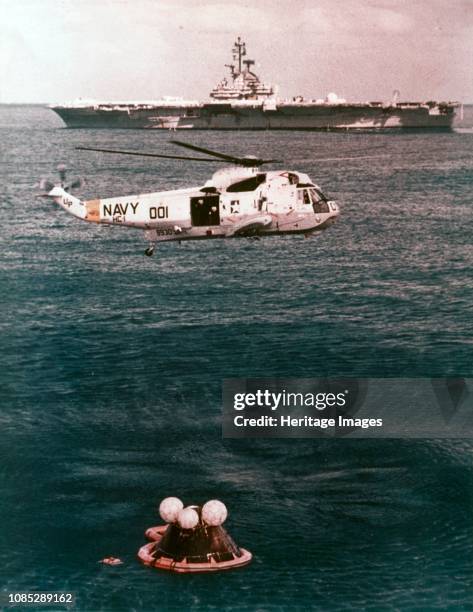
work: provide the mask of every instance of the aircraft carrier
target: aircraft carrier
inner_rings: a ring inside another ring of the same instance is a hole
[[[456,109],[460,103],[431,101],[417,102],[399,100],[399,92],[395,91],[390,102],[375,101],[360,103],[350,103],[331,92],[323,99],[304,99],[301,95],[285,101],[278,99],[272,86],[261,81],[252,69],[254,61],[246,58],[246,45],[239,36],[233,47],[233,63],[227,65],[230,74],[219,83],[210,93],[211,101],[205,102],[169,97],[154,101],[128,102],[108,102],[80,101],[69,104],[51,106],[69,128],[99,128],[229,130],[351,130],[401,128],[451,129]]]

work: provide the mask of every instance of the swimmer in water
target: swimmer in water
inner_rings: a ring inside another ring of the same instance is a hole
[[[114,565],[119,565],[123,564],[123,561],[121,559],[110,556],[105,558],[100,561],[99,562],[103,564]]]

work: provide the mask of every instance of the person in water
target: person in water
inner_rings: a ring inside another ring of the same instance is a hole
[[[101,560],[100,563],[104,564],[113,565],[118,565],[123,564],[123,561],[121,559],[110,556],[111,557],[107,557]]]

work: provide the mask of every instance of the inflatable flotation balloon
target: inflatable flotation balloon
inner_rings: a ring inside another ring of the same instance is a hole
[[[202,519],[207,525],[212,526],[216,526],[220,525],[224,523],[228,515],[227,508],[221,501],[217,500],[211,500],[206,502],[202,508]]]
[[[170,523],[175,522],[179,513],[184,507],[183,502],[179,499],[175,497],[169,497],[162,500],[159,507],[159,513],[161,517],[165,522]]]

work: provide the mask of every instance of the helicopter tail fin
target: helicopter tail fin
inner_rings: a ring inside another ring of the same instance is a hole
[[[67,192],[62,186],[55,186],[47,193],[41,194],[40,197],[44,197],[52,200],[70,214],[78,218],[85,220],[94,221],[94,217],[92,209],[97,209],[97,218],[98,216],[98,206],[90,206],[91,202],[85,202]]]
[[[70,190],[83,187],[85,183],[83,177],[68,181],[66,179],[66,166],[60,163],[57,167],[60,182],[53,182],[46,178],[41,179],[38,185],[41,191],[38,197],[51,199],[69,213],[76,217],[84,220],[97,222],[100,220],[99,205],[99,200],[83,201],[71,194]]]

